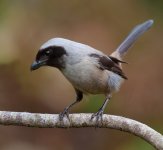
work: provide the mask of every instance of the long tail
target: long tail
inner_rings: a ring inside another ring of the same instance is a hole
[[[111,55],[112,57],[116,57],[116,58],[121,60],[124,55],[125,55],[128,50],[138,38],[141,35],[151,27],[154,21],[153,20],[149,20],[145,22],[136,26],[125,39],[120,45]]]

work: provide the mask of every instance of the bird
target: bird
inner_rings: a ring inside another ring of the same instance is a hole
[[[48,66],[56,68],[60,70],[67,80],[71,83],[74,88],[76,95],[76,99],[59,114],[59,120],[63,121],[64,117],[69,118],[69,109],[76,104],[82,100],[84,94],[104,94],[105,98],[104,102],[101,106],[96,113],[92,114],[91,119],[95,118],[98,120],[102,118],[105,108],[110,100],[113,93],[117,92],[124,81],[128,79],[126,75],[122,69],[122,64],[127,64],[123,59],[128,50],[138,38],[141,35],[151,27],[154,21],[151,19],[140,24],[133,28],[129,34],[125,39],[118,47],[115,51],[109,55],[105,54],[101,51],[94,48],[88,45],[77,42],[63,38],[58,37],[50,39],[42,45],[39,49],[34,61],[31,66],[31,71],[36,70],[43,66]]]

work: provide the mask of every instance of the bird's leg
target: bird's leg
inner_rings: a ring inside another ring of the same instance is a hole
[[[91,121],[95,116],[96,118],[96,122],[97,120],[97,123],[100,118],[102,122],[102,116],[106,106],[108,102],[111,98],[111,97],[110,93],[106,98],[103,104],[98,111],[99,112],[94,113],[91,117]]]
[[[75,89],[77,97],[76,96],[76,101],[75,101],[65,108],[64,111],[59,114],[59,120],[62,121],[65,115],[69,120],[69,110],[72,106],[81,101],[83,97],[83,93],[80,91],[76,89]]]

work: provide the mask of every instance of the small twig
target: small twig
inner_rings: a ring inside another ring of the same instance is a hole
[[[91,115],[93,114],[70,114],[70,122],[66,117],[61,123],[59,120],[59,115],[57,114],[40,114],[36,113],[18,112],[0,111],[0,124],[3,125],[10,125],[25,126],[29,127],[50,128],[73,128],[92,127],[96,127],[97,125],[96,119],[92,120],[91,119]],[[159,150],[163,150],[163,136],[159,133],[155,131],[155,130],[144,124],[137,121],[119,116],[109,115],[104,114],[103,116],[103,120],[98,125],[98,127],[103,128],[110,128],[119,130],[131,133],[139,137],[140,137],[152,145],[157,149]]]

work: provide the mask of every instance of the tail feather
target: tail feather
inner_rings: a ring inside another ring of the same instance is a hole
[[[136,26],[131,32],[120,45],[110,56],[114,57],[121,60],[124,55],[125,55],[128,50],[138,38],[141,35],[151,27],[154,21],[153,20],[149,20],[145,22]]]

